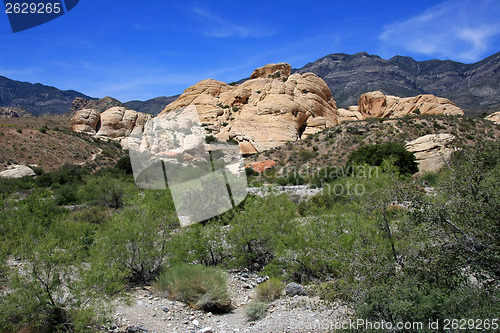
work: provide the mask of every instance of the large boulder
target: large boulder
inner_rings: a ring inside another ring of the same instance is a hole
[[[500,111],[493,113],[485,117],[485,119],[489,120],[497,124],[500,124]]]
[[[231,86],[223,82],[210,79],[202,81],[186,89],[178,99],[167,106],[158,117],[162,117],[175,110],[190,106],[195,106],[201,121],[206,128],[221,141],[232,139],[237,140],[240,144],[243,154],[248,155],[279,146],[289,141],[295,141],[308,135],[338,124],[336,104],[328,87],[323,80],[314,74],[310,73],[290,75],[290,64],[271,64],[255,70],[251,79],[239,85]]]
[[[145,123],[151,116],[143,113],[121,107],[112,107],[103,112],[100,116],[101,125],[96,135],[101,137],[114,138],[125,138],[134,130],[142,132]]]
[[[359,97],[358,110],[363,119],[376,117],[379,118],[398,118],[406,116],[431,115],[456,115],[461,116],[464,114],[462,110],[448,99],[434,96],[429,94],[403,98],[384,94],[379,91],[365,93]],[[343,119],[353,118],[354,115],[345,114]]]
[[[430,134],[418,138],[406,144],[406,149],[409,151],[414,153],[419,167],[419,174],[430,171],[435,173],[449,162],[455,149],[453,144],[456,140],[456,137],[450,134]]]
[[[116,140],[121,143],[124,148],[127,148],[127,137],[131,134],[138,134],[143,132],[144,125],[152,116],[119,106],[115,106],[108,109],[102,113],[95,109],[85,109],[76,111],[71,119],[70,128],[73,131],[91,134],[101,138]]]
[[[92,134],[96,134],[98,125],[100,120],[100,115],[98,111],[94,109],[85,109],[76,111],[72,118],[70,122],[70,129],[75,132],[79,132]]]
[[[21,178],[27,176],[35,176],[35,172],[29,167],[24,165],[11,165],[7,170],[0,172],[0,177],[5,178]]]
[[[338,109],[338,122],[340,123],[348,121],[356,121],[365,119],[365,118],[359,111],[359,107],[357,106],[350,106],[349,109],[345,109],[341,108]]]
[[[293,297],[293,296],[300,295],[305,295],[306,293],[302,285],[301,285],[294,282],[287,284],[285,288],[286,294]]]

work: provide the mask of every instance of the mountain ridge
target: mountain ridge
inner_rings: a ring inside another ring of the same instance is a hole
[[[291,73],[302,73],[311,72],[317,75],[327,83],[338,106],[344,108],[358,103],[358,99],[362,94],[373,91],[380,91],[387,95],[407,97],[423,94],[431,94],[447,98],[463,109],[467,115],[473,116],[483,113],[492,113],[500,109],[500,51],[475,63],[467,64],[449,60],[441,60],[435,59],[419,61],[407,56],[396,55],[387,60],[377,55],[372,55],[366,52],[360,52],[355,54],[335,53],[327,55],[298,69],[293,69]],[[13,80],[0,75],[0,107],[10,107],[21,108],[36,116],[47,114],[63,114],[71,111],[75,98],[83,98],[90,101],[97,99],[74,90],[63,90],[47,85]],[[134,100],[120,103],[137,111],[156,115],[181,95],[162,96],[144,101]],[[248,78],[235,82],[239,84],[245,82]]]
[[[74,90],[61,90],[55,87],[46,85],[39,83],[32,83],[14,80],[0,75],[0,107],[7,107],[21,108],[36,116],[40,116],[46,114],[63,114],[68,112],[72,105],[73,100],[77,97],[81,97],[87,99],[95,99],[91,97]]]
[[[340,107],[346,107],[357,104],[358,97],[366,92],[379,90],[386,94],[407,97],[420,94],[431,94],[449,99],[465,110],[466,114],[473,115],[483,112],[491,112],[500,107],[500,74],[500,51],[476,63],[466,64],[450,60],[440,60],[436,59],[421,61],[417,61],[410,57],[397,55],[387,60],[377,55],[371,55],[366,52],[360,52],[352,55],[341,53],[330,54],[293,71],[298,73],[313,72],[324,80],[331,89],[334,99]]]

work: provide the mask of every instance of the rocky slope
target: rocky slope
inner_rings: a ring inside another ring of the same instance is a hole
[[[453,101],[469,115],[495,111],[500,104],[500,77],[499,73],[500,63],[500,52],[474,64],[467,64],[451,61],[432,60],[426,61],[416,61],[409,57],[396,56],[388,60],[383,59],[378,56],[363,52],[352,55],[344,54],[330,54],[297,70],[298,73],[313,72],[324,80],[330,88],[334,98],[340,107],[346,108],[350,105],[356,104],[357,97],[369,91],[380,91],[385,94],[406,97],[424,94],[431,94],[444,97]]]
[[[72,105],[72,101],[77,97],[82,97],[88,99],[92,98],[73,90],[60,90],[54,87],[43,85],[39,83],[34,84],[27,82],[23,82],[12,80],[0,75],[0,106],[5,107],[12,107],[21,108],[36,116],[47,114],[63,114],[68,112]]]
[[[419,117],[407,117],[399,119],[370,118],[366,120],[347,122],[310,136],[305,139],[266,151],[246,158],[246,163],[273,161],[277,162],[274,171],[265,171],[271,178],[280,176],[284,166],[291,166],[310,174],[326,166],[344,166],[351,152],[363,145],[390,142],[397,142],[405,145],[411,143],[407,147],[423,154],[416,156],[419,161],[428,160],[434,155],[440,164],[426,163],[430,168],[425,167],[430,171],[434,165],[438,168],[444,164],[442,156],[446,156],[456,146],[462,145],[473,146],[480,140],[495,140],[500,139],[500,126],[490,121],[480,118],[465,118],[423,115]],[[448,140],[452,135],[456,140]]]
[[[118,159],[125,155],[122,149],[114,142],[109,142],[84,134],[74,132],[69,130],[70,118],[65,116],[53,116],[22,118],[0,118],[0,165],[0,173],[16,165],[35,165],[46,171],[56,171],[66,164],[75,164],[89,167],[94,171],[106,166],[115,165]]]
[[[69,110],[71,115],[74,115],[78,111],[85,109],[91,109],[95,110],[99,112],[103,112],[108,109],[117,106],[122,107],[125,105],[116,99],[108,96],[97,100],[93,99],[87,99],[79,97],[75,98],[72,103],[71,109]]]
[[[31,117],[34,116],[27,111],[21,108],[11,107],[0,107],[0,118],[14,118],[27,117]]]

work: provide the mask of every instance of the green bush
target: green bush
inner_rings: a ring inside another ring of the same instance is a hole
[[[245,168],[246,175],[249,176],[258,176],[259,174],[258,172],[254,170],[251,166],[249,166]]]
[[[226,277],[221,270],[213,267],[208,267],[201,265],[175,264],[160,274],[153,286],[161,292],[166,292],[171,299],[182,301],[198,309],[215,313],[225,313],[232,309],[230,296],[227,287]]]
[[[264,302],[270,302],[278,298],[281,294],[284,289],[284,286],[280,279],[276,278],[272,278],[258,285],[255,289],[255,297],[257,301]]]
[[[132,169],[131,161],[130,160],[130,156],[124,156],[118,160],[116,165],[117,169],[122,171],[126,173],[127,174],[132,174],[133,170]]]
[[[81,200],[91,205],[98,205],[116,209],[123,207],[124,203],[124,196],[125,196],[128,184],[124,184],[124,182],[107,176],[101,176],[99,177],[88,177],[84,185],[79,188],[79,196]]]
[[[268,307],[267,304],[259,302],[252,302],[245,306],[245,314],[246,316],[249,321],[256,321],[262,319],[266,316]]]
[[[232,264],[238,267],[247,267],[253,270],[259,270],[263,268],[271,262],[282,248],[284,242],[289,242],[289,237],[295,234],[298,222],[294,219],[295,217],[296,207],[287,195],[281,195],[277,197],[270,196],[265,198],[253,197],[249,197],[245,202],[244,209],[240,212],[235,213],[234,217],[230,222],[231,228],[228,232],[227,240],[231,252],[235,260]]]
[[[354,151],[349,155],[347,165],[362,165],[366,164],[372,166],[383,166],[384,161],[388,161],[395,166],[400,174],[406,175],[410,175],[418,171],[418,166],[414,154],[405,149],[404,145],[392,142],[375,145],[366,145],[361,147]]]
[[[211,135],[207,135],[205,138],[205,142],[208,144],[213,143],[217,143],[218,141],[218,140],[215,136]]]
[[[169,246],[170,232],[174,225],[178,225],[177,219],[171,198],[167,195],[167,191],[149,191],[145,195],[129,203],[128,207],[121,213],[114,216],[95,238],[96,244],[93,248],[93,255],[102,257],[102,260],[118,266],[126,275],[129,281],[134,284],[145,284],[153,280],[159,273],[166,260],[169,253]]]

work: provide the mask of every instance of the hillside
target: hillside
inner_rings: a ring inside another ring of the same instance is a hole
[[[36,165],[46,171],[54,171],[66,164],[74,164],[83,165],[95,170],[115,164],[118,159],[124,155],[120,146],[112,142],[105,142],[86,135],[73,132],[69,130],[69,116],[50,116],[41,118],[0,118],[0,144],[2,148],[0,152],[0,171],[4,170],[10,165],[18,164],[27,165]]]
[[[269,150],[247,158],[247,163],[271,160],[278,162],[278,170],[285,166],[295,166],[299,168],[308,168],[315,170],[334,165],[341,166],[345,164],[350,153],[361,146],[367,144],[377,144],[391,142],[405,143],[425,135],[447,133],[457,137],[456,143],[474,147],[479,139],[489,139],[494,140],[500,138],[500,126],[480,118],[433,116],[422,116],[418,117],[395,119],[371,119],[364,121],[347,122],[325,130],[293,143],[288,143],[284,146]]]
[[[485,112],[490,113],[496,111],[500,106],[500,77],[499,73],[500,63],[500,53],[495,54],[481,61],[470,64],[466,64],[448,60],[444,61],[440,60],[416,61],[409,57],[396,56],[388,60],[383,59],[376,55],[369,55],[366,51],[352,55],[340,53],[327,55],[294,71],[299,73],[312,72],[322,78],[330,88],[333,96],[339,107],[346,107],[357,104],[357,100],[360,95],[369,91],[380,90],[386,94],[405,97],[421,94],[432,94],[450,99],[464,110],[467,115],[473,115]]]
[[[62,114],[66,113],[70,110],[73,100],[77,97],[82,97],[88,99],[92,98],[74,90],[61,90],[51,86],[48,86],[38,83],[33,84],[28,82],[21,82],[0,76],[0,107],[12,107],[21,108],[36,116],[47,114]]]

